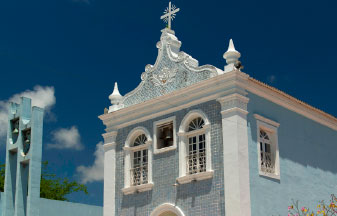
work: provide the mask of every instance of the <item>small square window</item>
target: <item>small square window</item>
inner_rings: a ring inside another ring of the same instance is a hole
[[[176,148],[175,127],[175,117],[171,117],[169,118],[154,122],[154,154],[159,153],[171,150]]]

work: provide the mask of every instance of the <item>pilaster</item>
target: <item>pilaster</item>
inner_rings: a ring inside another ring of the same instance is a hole
[[[104,193],[103,214],[105,216],[114,216],[115,214],[115,189],[116,155],[116,142],[117,131],[114,131],[103,134],[104,140]]]
[[[34,216],[39,215],[40,183],[41,173],[42,141],[43,119],[43,109],[36,107],[31,108],[31,99],[22,97],[20,104],[12,103],[10,105],[8,119],[7,144],[6,147],[6,166],[3,216]]]
[[[248,114],[247,107],[249,99],[241,94],[236,93],[217,99],[221,104],[223,144],[224,171],[225,213],[226,216],[251,216],[249,174],[248,147],[248,134],[246,114]]]

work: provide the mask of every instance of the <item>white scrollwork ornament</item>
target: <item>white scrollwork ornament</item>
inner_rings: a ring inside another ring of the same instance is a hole
[[[144,81],[145,80],[147,76],[146,72],[143,72],[141,75],[141,80]]]
[[[170,82],[174,81],[176,74],[177,70],[175,69],[171,69],[171,70],[167,68],[163,68],[158,74],[153,74],[152,79],[151,79],[155,86],[163,86]]]

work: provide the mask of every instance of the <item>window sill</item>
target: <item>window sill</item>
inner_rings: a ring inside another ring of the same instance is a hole
[[[272,173],[264,172],[260,170],[259,173],[260,176],[264,176],[270,178],[280,180],[280,175],[278,174]]]
[[[211,171],[201,172],[202,173],[197,173],[190,175],[183,176],[176,179],[177,180],[179,184],[184,184],[189,183],[193,181],[200,181],[212,178],[214,174],[214,172],[212,169]]]
[[[176,149],[176,145],[172,145],[174,146],[164,147],[166,148],[156,149],[154,150],[154,154],[158,154],[174,150]]]
[[[138,192],[143,192],[147,191],[152,190],[152,189],[154,185],[153,183],[149,183],[140,185],[135,186],[131,186],[126,188],[121,189],[125,196],[126,195],[132,194]]]

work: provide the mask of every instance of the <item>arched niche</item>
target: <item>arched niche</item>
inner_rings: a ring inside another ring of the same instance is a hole
[[[169,203],[165,203],[159,206],[152,212],[150,216],[185,216],[184,214],[179,207],[172,205],[174,204]]]

